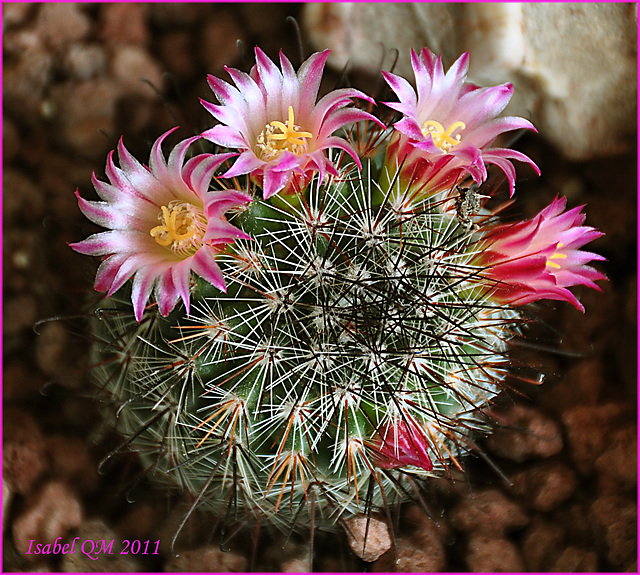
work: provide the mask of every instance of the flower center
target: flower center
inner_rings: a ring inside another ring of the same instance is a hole
[[[175,254],[185,257],[196,252],[202,245],[207,223],[202,209],[190,203],[174,200],[165,206],[161,206],[161,210],[158,216],[158,220],[163,223],[151,229],[149,233],[159,245],[170,248]]]
[[[448,152],[455,146],[459,144],[461,138],[460,134],[453,136],[453,132],[457,129],[464,130],[466,126],[463,122],[459,121],[455,122],[445,130],[443,126],[438,122],[434,120],[429,120],[423,123],[422,133],[426,136],[431,135],[434,144],[444,152]]]
[[[555,262],[550,261],[553,259],[566,259],[568,254],[564,254],[559,252],[555,252],[554,254],[550,256],[547,260],[547,265],[558,269],[561,269],[561,265]],[[562,243],[558,243],[557,248],[558,249],[560,249],[563,245]]]
[[[279,121],[272,121],[265,127],[258,137],[256,145],[257,150],[257,154],[262,160],[269,161],[277,159],[285,150],[299,156],[307,151],[307,139],[312,137],[312,133],[304,131],[294,123],[294,114],[292,106],[288,107],[288,119],[286,124]]]

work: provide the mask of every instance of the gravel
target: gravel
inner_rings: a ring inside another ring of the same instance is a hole
[[[85,238],[93,229],[78,211],[73,192],[92,195],[91,171],[102,177],[106,156],[121,136],[137,158],[148,156],[150,142],[178,123],[181,138],[202,131],[211,122],[197,98],[210,98],[206,74],[224,75],[223,64],[247,69],[256,43],[274,57],[280,47],[299,64],[297,32],[286,16],[300,13],[297,4],[3,4],[4,50],[4,377],[4,570],[272,571],[307,569],[309,545],[304,535],[287,537],[267,530],[241,532],[220,550],[217,518],[195,514],[184,526],[172,552],[171,541],[190,503],[180,494],[146,483],[136,456],[115,457],[100,465],[119,442],[103,422],[104,406],[93,400],[88,375],[87,338],[81,316],[92,291],[95,262],[70,250],[67,243]],[[541,166],[542,178],[521,178],[517,192],[523,216],[530,217],[558,193],[570,188],[573,203],[587,203],[588,222],[607,233],[593,247],[609,259],[602,267],[610,279],[601,292],[577,290],[588,311],[583,315],[565,305],[543,304],[530,311],[553,327],[531,335],[536,348],[515,350],[516,355],[546,373],[543,386],[513,379],[514,392],[494,406],[499,432],[478,447],[485,456],[466,459],[467,474],[452,484],[443,478],[426,486],[423,498],[432,518],[411,504],[399,511],[395,540],[378,546],[382,557],[365,556],[374,571],[430,571],[589,570],[636,571],[636,289],[635,154],[572,163],[532,135],[517,146]],[[26,556],[30,538],[52,541],[59,535],[69,542],[75,537],[160,541],[160,554],[85,562],[81,556]],[[331,534],[315,533],[314,569],[358,572],[368,567],[350,548],[343,530]],[[327,77],[327,87],[340,78],[340,71]]]

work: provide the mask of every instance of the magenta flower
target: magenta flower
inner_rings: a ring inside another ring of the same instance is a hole
[[[498,226],[480,247],[478,261],[485,269],[483,276],[495,281],[491,297],[500,303],[521,305],[543,299],[562,300],[570,303],[583,312],[585,308],[567,288],[577,285],[583,285],[600,290],[594,281],[606,279],[605,275],[588,265],[593,260],[605,260],[601,255],[579,250],[582,246],[604,234],[593,228],[582,225],[586,216],[581,213],[583,205],[564,212],[566,205],[566,198],[556,199],[531,220],[510,225]]]
[[[327,174],[337,175],[336,169],[323,152],[330,148],[338,148],[349,154],[360,168],[360,161],[354,149],[341,137],[333,136],[334,132],[347,124],[364,120],[379,121],[365,111],[349,107],[354,97],[373,102],[371,98],[356,89],[339,89],[331,92],[316,102],[320,82],[329,51],[314,54],[304,62],[296,74],[289,60],[280,52],[281,71],[260,49],[255,48],[256,64],[249,74],[230,68],[225,68],[237,87],[210,75],[208,81],[220,105],[202,101],[203,106],[221,123],[202,133],[203,137],[223,147],[240,150],[240,155],[223,177],[233,177],[249,173],[262,188],[265,199],[281,191],[290,192],[305,188],[314,173],[319,173],[321,179]]]
[[[161,314],[166,317],[181,297],[188,312],[191,271],[225,292],[225,281],[214,257],[237,238],[249,238],[246,234],[226,221],[225,212],[251,202],[251,197],[236,190],[212,191],[208,189],[214,171],[233,154],[201,154],[184,162],[188,147],[200,137],[193,137],[180,142],[171,152],[167,162],[161,150],[162,142],[172,130],[159,137],[153,146],[148,167],[142,165],[126,151],[121,139],[118,145],[120,168],[115,166],[111,151],[106,166],[106,174],[110,183],[100,181],[93,175],[92,182],[101,201],[86,201],[76,192],[81,211],[93,222],[109,229],[70,246],[78,252],[95,256],[106,256],[96,273],[95,288],[99,291],[107,291],[107,297],[115,292],[133,276],[132,299],[136,319],[140,321],[147,301],[153,290]]]
[[[373,445],[373,451],[375,463],[378,467],[385,469],[392,469],[410,465],[430,471],[433,469],[433,464],[428,454],[429,443],[424,432],[417,423],[410,420],[399,420],[394,424],[390,424],[380,431]]]
[[[444,73],[441,57],[424,48],[419,55],[411,50],[411,60],[417,87],[415,91],[406,79],[383,71],[385,79],[398,98],[399,103],[384,103],[404,116],[394,125],[396,131],[388,147],[386,163],[392,174],[402,165],[400,178],[424,195],[451,189],[468,173],[479,185],[487,179],[487,164],[497,165],[506,175],[513,196],[516,174],[511,159],[528,163],[539,173],[537,166],[526,155],[510,149],[490,147],[495,139],[505,132],[520,129],[536,130],[529,121],[518,117],[497,117],[508,103],[513,93],[512,83],[482,89],[466,81],[469,57],[466,52]]]

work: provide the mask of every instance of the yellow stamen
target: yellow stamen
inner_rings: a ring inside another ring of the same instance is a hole
[[[551,266],[558,269],[561,269],[561,265],[558,264],[549,260],[554,259],[565,259],[567,258],[567,254],[556,252],[551,256],[549,257],[547,261],[547,265]],[[558,249],[562,247],[563,245],[562,243],[558,243],[557,248]]]
[[[202,238],[206,229],[206,220],[201,209],[189,203],[173,200],[166,206],[162,206],[158,218],[163,223],[152,228],[149,233],[159,245],[171,248],[174,252],[184,255],[198,249],[202,242]]]
[[[422,130],[424,136],[431,135],[434,144],[444,152],[449,152],[451,148],[459,144],[461,138],[460,134],[453,136],[453,132],[457,129],[464,130],[466,126],[463,122],[459,121],[455,122],[445,130],[442,124],[434,120],[429,120],[424,122]]]
[[[284,150],[288,151],[299,156],[306,152],[307,148],[307,139],[313,137],[312,133],[306,131],[302,131],[299,126],[295,125],[293,106],[289,106],[287,124],[277,121],[273,121],[268,124],[258,137],[256,146],[258,150],[258,154],[264,161],[270,161],[279,157]]]

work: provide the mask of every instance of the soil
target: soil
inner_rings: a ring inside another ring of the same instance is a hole
[[[609,276],[601,291],[576,289],[587,310],[584,315],[565,304],[538,305],[529,312],[546,323],[513,356],[531,366],[512,379],[513,392],[501,398],[493,409],[497,429],[465,463],[467,472],[454,480],[436,479],[424,486],[423,508],[409,503],[395,514],[395,545],[378,559],[367,564],[351,550],[346,533],[315,534],[312,551],[307,537],[244,530],[221,546],[216,518],[195,515],[184,527],[172,554],[171,541],[186,510],[186,497],[147,484],[135,455],[103,461],[118,442],[104,422],[90,382],[86,352],[91,342],[84,325],[85,304],[91,296],[95,262],[70,250],[67,243],[85,238],[93,229],[80,213],[73,191],[90,198],[92,170],[102,179],[106,156],[121,136],[136,158],[147,159],[151,143],[163,132],[180,124],[179,139],[208,128],[211,120],[197,98],[214,100],[205,80],[208,73],[224,77],[223,64],[248,70],[255,44],[275,58],[281,47],[296,65],[313,50],[297,37],[298,4],[25,4],[4,4],[3,247],[4,310],[3,323],[3,571],[299,571],[329,571],[637,571],[636,214],[636,151],[579,163],[563,160],[562,150],[551,149],[540,136],[529,135],[516,144],[543,170],[540,179],[523,169],[518,177],[518,211],[530,218],[557,194],[568,196],[570,205],[587,204],[588,223],[607,233],[591,247],[608,259],[600,268]],[[113,554],[94,560],[82,553],[52,555],[28,553],[31,542],[55,543],[114,540]],[[120,554],[124,540],[150,542],[148,554]],[[326,73],[326,89],[344,81],[340,73]],[[349,78],[363,90],[375,85],[374,78]],[[531,375],[544,373],[542,385],[532,383]]]

